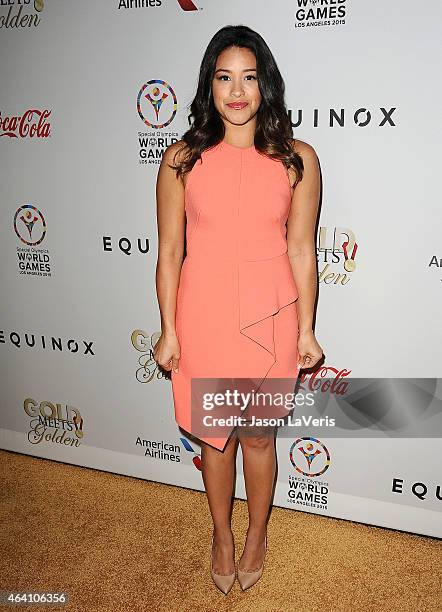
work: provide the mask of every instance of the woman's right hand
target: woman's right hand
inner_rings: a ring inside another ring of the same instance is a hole
[[[178,372],[180,353],[180,346],[176,334],[166,334],[162,333],[154,347],[154,359],[162,368],[168,371],[174,370],[174,372]]]

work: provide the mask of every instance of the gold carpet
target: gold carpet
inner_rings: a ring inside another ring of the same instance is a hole
[[[386,611],[417,612],[442,610],[442,544],[440,540],[287,509],[273,508],[268,529],[268,548],[264,573],[260,581],[248,591],[242,592],[237,582],[227,597],[215,588],[209,573],[211,523],[204,493],[0,450],[1,470],[1,533],[0,588],[21,591],[67,591],[71,602],[64,606],[20,606],[3,608],[7,610],[64,610],[84,612],[221,612],[226,611],[255,612],[357,612]],[[238,559],[241,552],[247,523],[246,501],[234,500],[233,523]]]

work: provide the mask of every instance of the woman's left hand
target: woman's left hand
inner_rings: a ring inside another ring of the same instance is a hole
[[[298,339],[298,351],[299,355],[297,364],[300,369],[307,368],[311,368],[317,364],[323,355],[323,351],[316,339],[312,329],[305,332],[300,332]]]

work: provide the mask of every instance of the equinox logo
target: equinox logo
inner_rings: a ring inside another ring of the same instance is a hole
[[[345,127],[347,123],[352,123],[359,127],[366,127],[371,123],[377,126],[382,127],[386,125],[391,126],[397,126],[392,116],[393,112],[398,109],[394,107],[387,108],[381,107],[371,110],[363,107],[359,107],[353,111],[342,108],[338,109],[332,108],[320,112],[318,108],[314,108],[312,112],[312,126],[317,128],[320,124],[331,128],[336,126]],[[289,110],[292,127],[296,128],[303,124],[307,118],[301,108],[296,111]],[[310,117],[308,121],[310,124]]]

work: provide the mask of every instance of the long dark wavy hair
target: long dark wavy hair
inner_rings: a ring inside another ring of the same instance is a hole
[[[256,116],[256,127],[254,145],[260,153],[283,162],[286,168],[293,167],[297,175],[295,186],[302,178],[304,168],[302,158],[292,148],[293,135],[292,128],[285,101],[285,84],[272,53],[262,36],[247,26],[241,25],[229,25],[220,29],[209,42],[201,63],[196,94],[190,106],[189,121],[192,125],[181,138],[186,144],[175,153],[173,168],[176,172],[178,178],[191,170],[203,151],[218,144],[224,137],[225,131],[224,124],[214,104],[212,86],[217,59],[220,53],[225,49],[232,46],[247,48],[253,52],[256,58],[258,84],[261,96],[261,101]],[[176,154],[186,149],[182,157],[176,163]]]

